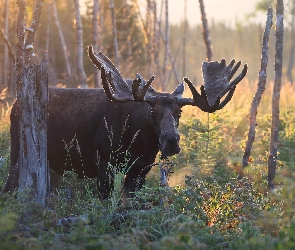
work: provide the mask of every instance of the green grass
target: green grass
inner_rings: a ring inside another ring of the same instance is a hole
[[[117,202],[121,195],[121,173],[117,174],[118,186],[112,199],[101,202],[95,194],[95,179],[75,180],[73,173],[67,173],[63,181],[61,189],[57,195],[48,200],[48,207],[44,208],[37,204],[23,202],[23,198],[28,199],[28,194],[21,194],[17,200],[15,195],[0,195],[0,249],[173,249],[295,249],[295,181],[294,163],[295,147],[295,103],[288,102],[294,94],[293,86],[284,84],[282,92],[279,152],[276,181],[277,186],[274,192],[267,193],[267,163],[270,135],[270,89],[266,90],[259,110],[257,131],[249,165],[245,171],[246,176],[242,179],[237,178],[248,130],[248,115],[253,90],[246,83],[243,87],[238,87],[233,99],[226,108],[209,116],[209,124],[207,114],[189,106],[184,109],[180,127],[182,152],[172,159],[177,165],[170,177],[171,188],[159,188],[159,172],[156,166],[148,175],[146,187],[138,192],[135,198],[128,201],[125,205]],[[9,147],[9,129],[8,112],[3,110],[1,118],[0,156],[2,160],[0,164],[0,191],[7,175]],[[72,222],[64,220],[60,222],[64,218],[76,218]]]

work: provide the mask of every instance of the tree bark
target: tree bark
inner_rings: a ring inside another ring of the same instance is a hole
[[[187,28],[187,0],[185,0],[184,3],[184,16],[183,33],[183,44],[182,49],[183,47],[182,60],[183,58],[182,67],[183,65],[182,70],[182,75],[185,76],[186,74],[186,44]]]
[[[129,28],[129,21],[128,23],[129,18],[129,14],[128,9],[127,0],[124,0],[123,3],[123,13],[125,20],[125,26],[124,26],[127,31]],[[127,42],[127,46],[128,56],[131,57],[132,57],[132,49],[131,38],[129,35]]]
[[[165,47],[164,55],[163,70],[163,91],[166,91],[168,83],[168,76],[167,69],[168,65],[169,49],[170,30],[169,27],[169,5],[168,7],[169,1],[167,0],[165,0],[165,35],[164,39]]]
[[[47,21],[46,36],[46,44],[45,55],[45,59],[48,63],[49,61],[49,48],[50,42],[49,44],[50,38],[50,33],[51,17],[52,7],[52,3],[50,2],[52,2],[51,0],[48,4],[48,17]]]
[[[74,0],[75,6],[76,29],[76,52],[77,60],[76,65],[77,63],[78,82],[81,88],[87,88],[87,83],[86,76],[83,64],[83,35],[82,22],[80,12],[80,7],[79,0]]]
[[[283,45],[284,25],[283,21],[284,17],[284,5],[283,0],[277,0],[276,11],[276,39],[275,46],[276,50],[275,55],[275,75],[273,91],[272,102],[272,118],[271,135],[270,150],[268,160],[268,186],[271,191],[274,188],[277,157],[278,146],[279,130],[279,119],[280,111],[279,107],[281,84],[282,73],[283,51]]]
[[[295,26],[294,28],[295,22],[295,14],[294,16],[295,10],[295,1],[293,0],[292,3],[292,14],[293,12],[291,23],[291,38],[293,42],[292,43],[290,51],[289,61],[287,71],[287,77],[289,82],[293,83],[293,76],[292,72],[294,67],[294,63],[295,49],[295,42],[294,44],[295,38]]]
[[[212,61],[213,55],[211,44],[210,35],[208,27],[208,24],[206,16],[205,9],[204,5],[203,0],[199,0],[201,13],[202,18],[203,32],[203,36],[205,43],[206,47],[207,61]]]
[[[25,23],[24,18],[25,16],[26,4],[24,0],[18,0],[17,35],[17,49],[16,68],[18,72],[17,79],[17,101],[19,106],[20,118],[20,126],[19,130],[20,140],[20,148],[18,165],[19,171],[19,191],[21,192],[26,188],[31,188],[35,201],[44,205],[47,189],[47,181],[48,177],[47,170],[47,107],[47,83],[48,79],[45,62],[41,66],[29,65],[35,34],[38,28],[43,2],[42,0],[37,0],[35,6],[31,27],[27,29],[28,32],[27,39],[25,39]]]
[[[31,56],[33,55],[33,50],[35,34],[38,28],[40,20],[41,13],[43,5],[43,0],[40,0],[35,2],[35,6],[33,16],[32,22],[30,27],[25,29],[28,32],[27,35],[25,42],[25,47],[24,60],[24,64],[27,65],[30,63]]]
[[[0,33],[6,45],[8,50],[8,54],[11,59],[14,63],[16,60],[16,58],[13,52],[11,44],[7,36],[6,35],[5,33],[4,35],[4,31],[2,31],[1,27],[0,29]]]
[[[18,9],[17,24],[17,34],[16,55],[16,69],[18,73],[17,74],[17,85],[16,83],[17,89],[17,99],[20,99],[21,88],[22,84],[22,73],[24,61],[24,56],[25,36],[25,20],[24,22],[26,8],[26,4],[25,0],[17,0]]]
[[[258,106],[259,106],[261,99],[265,89],[266,81],[267,77],[266,70],[268,62],[268,45],[270,32],[272,25],[273,11],[270,7],[268,10],[266,24],[264,32],[262,44],[262,48],[261,65],[259,73],[259,78],[258,87],[252,101],[250,112],[249,121],[250,121],[250,125],[248,133],[248,138],[245,149],[242,162],[242,168],[246,167],[248,164],[251,151],[255,137],[255,129],[257,125],[257,118],[256,120]]]
[[[71,81],[71,68],[69,60],[68,51],[67,45],[66,45],[64,36],[62,30],[59,20],[57,8],[56,4],[56,0],[52,0],[53,13],[57,29],[58,29],[60,39],[62,44],[64,56],[66,64],[67,72],[69,78]]]
[[[9,56],[8,51],[9,53],[9,47],[6,45],[4,49],[4,68],[3,81],[4,87],[8,87],[8,75],[10,62],[9,61]],[[7,37],[8,34],[8,10],[9,0],[5,0],[4,7],[4,32]]]
[[[119,56],[118,45],[117,36],[116,19],[114,7],[114,3],[113,0],[110,0],[111,19],[112,19],[113,36],[114,48],[115,56],[115,60],[117,69],[119,69]]]
[[[22,78],[21,99],[19,100],[21,109],[20,118],[21,116],[20,127],[20,142],[19,165],[20,170],[19,179],[19,190],[22,191],[27,188],[31,188],[35,201],[45,206],[46,195],[48,186],[47,146],[47,112],[48,78],[47,74],[46,63],[42,61],[41,65],[34,65],[24,66]]]
[[[99,30],[98,19],[98,15],[100,7],[99,0],[93,0],[93,8],[92,27],[92,44],[94,52],[99,50],[98,40],[99,42]],[[93,64],[94,82],[94,87],[96,88],[100,87],[99,75],[99,71],[97,67],[94,65]]]

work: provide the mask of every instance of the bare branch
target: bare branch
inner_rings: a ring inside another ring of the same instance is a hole
[[[250,125],[248,134],[248,138],[245,149],[242,162],[242,168],[246,167],[248,164],[249,159],[251,151],[255,137],[255,129],[257,125],[257,118],[256,120],[258,106],[259,106],[261,99],[265,89],[267,75],[266,74],[266,70],[268,62],[268,45],[270,32],[272,25],[273,11],[270,7],[267,14],[267,18],[262,44],[261,69],[260,67],[259,78],[258,87],[254,96],[251,107],[250,112],[250,118],[249,116]]]
[[[8,49],[9,53],[9,55],[14,62],[15,62],[16,58],[15,60],[15,56],[13,52],[12,51],[12,47],[7,37],[2,30],[0,26],[0,33]]]

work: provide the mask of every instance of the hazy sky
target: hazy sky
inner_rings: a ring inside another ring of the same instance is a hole
[[[257,0],[204,0],[205,9],[209,23],[213,19],[217,21],[222,21],[228,24],[234,24],[236,20],[241,21],[245,20],[245,15],[250,13],[254,11]],[[183,21],[184,13],[184,0],[169,0],[170,22],[174,24]],[[187,0],[187,16],[189,21],[192,25],[196,24],[201,23],[200,15],[199,2],[198,0]],[[255,19],[251,19],[251,21],[256,22],[260,22],[265,23],[266,19],[266,14],[260,13]],[[161,0],[157,0],[159,8]],[[143,0],[139,0],[142,2],[147,2]]]

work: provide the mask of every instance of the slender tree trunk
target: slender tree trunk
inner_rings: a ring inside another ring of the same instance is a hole
[[[199,0],[201,13],[202,18],[203,30],[203,36],[205,43],[206,47],[207,61],[212,61],[213,55],[211,44],[211,42],[209,34],[208,24],[206,16],[205,9],[204,5],[203,0]]]
[[[271,135],[270,150],[268,160],[268,186],[271,191],[274,187],[277,157],[278,146],[279,130],[279,119],[280,111],[279,107],[281,84],[282,73],[283,53],[283,45],[284,25],[283,21],[284,17],[284,5],[283,0],[277,0],[276,11],[276,41],[275,45],[276,49],[275,56],[275,75],[273,91],[272,102],[272,118]]]
[[[40,18],[42,10],[43,4],[43,0],[37,0],[35,3],[35,7],[33,15],[33,20],[29,28],[26,28],[27,33],[28,31],[27,36],[25,42],[25,47],[24,60],[24,64],[27,65],[30,63],[31,57],[34,53],[33,54],[34,45],[35,33],[36,33],[39,26]]]
[[[22,73],[24,61],[24,56],[25,36],[25,20],[24,22],[26,8],[26,4],[25,0],[17,0],[18,9],[17,26],[17,34],[16,55],[16,69],[18,73],[17,74],[17,99],[20,99],[21,88],[22,84]]]
[[[48,17],[47,21],[46,38],[46,44],[45,55],[45,59],[48,63],[49,61],[49,47],[50,33],[51,17],[52,4],[51,1],[48,4]]]
[[[186,44],[187,28],[187,0],[185,0],[184,3],[184,15],[183,38],[183,47],[182,45],[183,51],[182,56],[183,60],[182,65],[183,63],[182,71],[182,75],[185,76],[186,74]]]
[[[248,139],[246,145],[245,151],[243,157],[242,164],[242,168],[246,167],[248,164],[251,151],[254,142],[255,136],[255,129],[257,125],[257,118],[256,120],[258,106],[259,106],[261,99],[265,89],[266,81],[267,77],[266,70],[268,62],[268,46],[270,31],[272,26],[273,10],[269,7],[267,15],[267,19],[264,33],[263,37],[262,46],[261,67],[260,67],[258,87],[254,96],[251,107],[250,112],[250,118],[249,116],[250,125],[248,133]]]
[[[164,79],[163,84],[163,91],[166,91],[168,83],[168,76],[167,69],[168,65],[169,49],[170,32],[169,25],[169,1],[167,0],[165,0],[165,39],[164,37],[165,47],[164,57],[163,68],[163,75]]]
[[[57,29],[58,29],[59,35],[62,45],[65,61],[66,63],[67,73],[70,80],[70,81],[72,80],[71,69],[70,63],[69,61],[68,50],[62,30],[59,19],[58,14],[56,3],[56,0],[52,0],[53,13]]]
[[[175,66],[175,58],[177,57],[180,47],[181,46],[179,46],[174,57],[173,59],[173,57],[170,50],[168,52],[168,59],[169,59],[172,66],[172,69],[177,82],[180,83],[181,81],[181,79],[177,70]],[[165,42],[165,38],[162,32],[160,30],[160,34],[161,36],[163,41]],[[169,78],[168,72],[167,71],[167,81]]]
[[[111,19],[112,19],[113,36],[114,45],[115,57],[116,66],[119,70],[119,55],[118,46],[117,35],[116,20],[114,7],[114,3],[113,0],[110,0]]]
[[[295,22],[295,1],[293,0],[292,3],[292,14],[293,12],[291,23],[291,38],[293,42],[292,43],[290,53],[288,66],[287,71],[287,77],[289,82],[293,83],[293,76],[292,72],[294,67],[294,63],[295,49],[295,26],[294,28]]]
[[[76,29],[76,44],[77,68],[78,82],[81,88],[87,88],[87,85],[86,76],[83,64],[83,35],[82,22],[80,12],[80,7],[79,0],[74,0],[75,6]]]
[[[4,32],[0,27],[0,34],[3,39],[6,46],[8,50],[8,54],[11,60],[15,62],[16,60],[16,58],[12,50],[12,48],[11,43],[10,43],[8,38],[4,33]]]
[[[157,67],[159,67],[159,47],[160,39],[158,30],[160,29],[158,25],[157,10],[157,2],[154,0],[153,11],[153,31],[154,35],[153,46],[154,57],[154,61]]]
[[[94,51],[98,51],[99,49],[98,43],[99,37],[98,38],[99,34],[98,16],[100,6],[99,5],[99,0],[93,0],[93,9],[92,28],[92,34],[93,40],[92,44]],[[100,87],[99,78],[99,72],[98,68],[94,65],[93,64],[94,80],[94,87],[96,88]]]
[[[128,19],[129,21],[129,15],[127,2],[126,0],[122,1],[124,2],[123,5],[124,3],[123,9],[123,13],[125,20],[125,29],[128,30],[129,28],[129,24]],[[132,46],[130,37],[128,37],[127,44],[127,48],[128,56],[131,57],[132,57]]]
[[[9,56],[8,51],[9,49],[7,45],[4,48],[4,68],[3,81],[4,87],[8,87],[8,75],[10,62],[9,61]],[[4,5],[4,32],[7,37],[8,34],[8,12],[9,0],[5,0]]]

